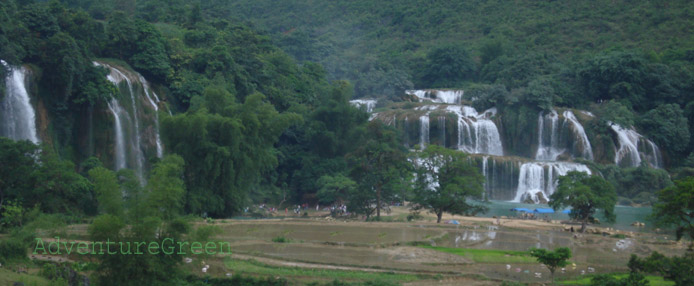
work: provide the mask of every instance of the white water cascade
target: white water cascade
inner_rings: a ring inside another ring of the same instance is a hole
[[[550,112],[544,116],[541,111],[538,116],[538,148],[535,156],[535,160],[544,161],[556,161],[558,157],[565,153],[573,157],[578,157],[589,160],[593,160],[592,147],[583,127],[571,110],[566,110],[562,113],[563,121],[555,109]]]
[[[123,110],[117,100],[113,99],[108,103],[108,107],[114,118],[114,123],[115,147],[114,156],[115,166],[116,170],[127,168],[126,148],[125,145],[124,133],[121,121],[121,117],[123,114]]]
[[[429,115],[428,113],[419,117],[420,125],[420,150],[424,150],[429,143]]]
[[[377,100],[373,99],[357,99],[353,100],[348,101],[354,106],[358,108],[362,108],[368,113],[372,113],[374,108],[377,104]]]
[[[566,110],[563,114],[566,123],[570,124],[570,129],[575,136],[576,140],[574,144],[578,144],[577,148],[581,149],[581,156],[586,159],[593,160],[592,147],[583,127],[577,119],[574,114],[571,110]]]
[[[409,95],[413,95],[419,98],[419,99],[439,103],[456,104],[460,104],[464,93],[462,90],[408,90],[404,92]]]
[[[498,156],[503,156],[503,149],[498,129],[495,124],[490,118],[497,113],[495,108],[490,109],[480,114],[473,107],[456,105],[457,106],[447,106],[447,110],[454,113],[458,116],[458,150],[474,154],[486,154]]]
[[[536,153],[535,159],[543,161],[553,161],[557,160],[557,157],[563,153],[564,149],[559,149],[559,136],[558,127],[559,117],[556,111],[552,110],[551,112],[543,116],[541,111],[538,117],[538,149]],[[547,122],[549,122],[549,126],[545,127]],[[550,132],[545,132],[546,127]]]
[[[608,122],[612,130],[616,133],[620,147],[615,151],[615,165],[626,167],[638,167],[644,159],[653,167],[661,169],[662,163],[662,158],[661,153],[656,144],[641,135],[632,128],[628,129],[621,126],[615,123]],[[641,145],[642,150],[638,150]]]
[[[146,80],[139,74],[139,79],[143,86],[144,91],[147,98],[149,102],[154,110],[155,118],[155,138],[157,155],[158,159],[163,157],[163,149],[160,137],[159,128],[159,108],[158,103],[160,102],[159,98],[155,92],[151,90],[151,96],[150,93],[150,89],[148,84]],[[155,100],[151,99],[153,94],[154,99]]]
[[[127,168],[133,169],[141,182],[145,183],[145,172],[147,161],[146,157],[152,156],[163,157],[163,148],[159,132],[159,96],[150,88],[148,83],[142,76],[137,73],[103,63],[94,62],[94,65],[105,67],[109,72],[107,79],[118,87],[120,93],[116,94],[108,103],[108,109],[114,119],[114,154],[113,159],[116,170]]]
[[[26,75],[28,71],[23,67],[17,68],[11,67],[4,61],[0,60],[3,67],[9,71],[5,79],[5,94],[0,101],[0,136],[8,137],[14,140],[28,140],[34,143],[39,143],[40,141],[37,135],[34,109],[31,105],[29,96],[25,84]]]
[[[529,199],[536,203],[545,202],[549,200],[549,196],[553,194],[556,189],[558,183],[557,178],[565,175],[571,171],[577,171],[591,174],[590,168],[582,164],[563,162],[529,162],[521,165],[517,191],[513,202],[523,202]]]

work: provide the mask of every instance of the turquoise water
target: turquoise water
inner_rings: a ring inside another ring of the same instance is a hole
[[[651,230],[652,223],[647,219],[651,213],[652,207],[639,207],[615,206],[616,219],[616,223],[605,223],[604,217],[598,212],[597,217],[602,223],[598,226],[605,227],[611,227],[616,229],[628,231],[645,230]],[[517,213],[509,210],[513,208],[527,208],[533,210],[537,208],[552,208],[545,204],[527,204],[502,201],[491,201],[488,203],[479,202],[479,204],[483,204],[490,208],[486,214],[477,215],[483,217],[504,216],[513,217],[517,216]],[[552,214],[547,214],[547,217],[554,220],[569,220],[569,215],[559,212]],[[645,222],[647,227],[634,227],[630,224],[636,221]],[[546,216],[541,213],[540,217]]]

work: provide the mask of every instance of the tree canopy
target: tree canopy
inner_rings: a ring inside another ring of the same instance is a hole
[[[586,225],[589,219],[593,217],[596,212],[600,210],[607,221],[615,221],[614,207],[617,201],[617,196],[614,187],[607,181],[599,176],[591,175],[583,172],[571,171],[564,176],[560,176],[557,190],[551,195],[549,205],[556,211],[567,207],[571,207],[570,217],[581,222],[581,232],[585,231]]]

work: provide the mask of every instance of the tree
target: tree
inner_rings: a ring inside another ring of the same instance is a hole
[[[662,149],[677,153],[684,151],[688,146],[690,135],[688,122],[682,109],[676,104],[664,104],[642,115],[639,121],[639,125]]]
[[[185,188],[183,179],[184,162],[183,158],[177,155],[168,155],[155,165],[147,185],[150,192],[147,197],[147,202],[148,208],[152,210],[159,216],[164,219],[172,219],[178,216],[182,210]]]
[[[327,204],[342,203],[348,194],[353,191],[357,183],[342,174],[338,174],[334,176],[325,175],[320,178],[317,183],[321,186],[317,194],[320,203]]]
[[[570,206],[572,210],[569,215],[573,219],[578,220],[582,222],[581,232],[584,232],[588,221],[595,214],[597,210],[602,210],[604,217],[611,222],[615,220],[614,207],[617,201],[617,196],[614,187],[607,181],[601,177],[597,176],[592,176],[586,173],[576,171],[572,171],[559,178],[559,183],[557,191],[551,195],[549,205],[556,211]]]
[[[349,201],[348,208],[354,212],[364,214],[369,218],[375,212],[380,220],[381,209],[385,203],[395,200],[403,200],[403,192],[407,187],[410,175],[409,168],[404,148],[398,141],[395,131],[378,121],[371,121],[367,128],[366,142],[360,143],[360,147],[348,155],[352,162],[351,178],[359,184],[348,196]]]
[[[473,79],[476,68],[475,64],[468,50],[460,45],[448,44],[431,50],[427,55],[427,66],[424,71],[425,73],[422,79],[421,85],[433,87],[454,87],[458,85],[464,80]]]
[[[469,204],[466,200],[470,198],[482,199],[484,192],[483,184],[484,178],[477,169],[468,162],[465,154],[461,152],[452,150],[436,145],[429,145],[426,149],[417,154],[414,160],[416,172],[415,200],[416,209],[423,208],[429,210],[437,215],[437,223],[440,223],[443,213],[468,215],[486,211],[485,207]]]
[[[640,258],[633,254],[630,259],[628,265],[632,272],[640,271],[648,273],[658,273],[668,280],[674,281],[676,286],[685,286],[694,285],[694,253],[689,251],[682,256],[667,257],[657,252],[654,252],[649,256],[645,258]],[[628,285],[636,285],[634,284],[625,284]]]
[[[684,235],[689,235],[690,239],[694,239],[694,177],[688,177],[684,179],[675,181],[675,185],[661,190],[656,193],[658,201],[654,204],[652,216],[658,224],[666,226],[674,226],[676,231],[676,236],[679,241]],[[689,249],[692,252],[694,242],[690,242]]]
[[[642,273],[636,272],[630,272],[629,276],[625,278],[621,279],[616,279],[613,275],[607,274],[603,274],[594,276],[591,280],[591,286],[646,286],[650,285],[648,281]]]
[[[532,248],[530,251],[530,255],[537,258],[537,261],[542,264],[543,264],[550,270],[552,278],[552,282],[554,285],[554,273],[557,268],[566,266],[568,264],[567,260],[572,256],[570,248],[565,247],[560,247],[553,251],[549,251],[545,249]]]
[[[123,213],[123,199],[120,187],[117,178],[113,172],[103,167],[97,167],[92,169],[88,172],[89,176],[92,181],[99,205],[103,213],[110,214],[116,216],[121,216]]]

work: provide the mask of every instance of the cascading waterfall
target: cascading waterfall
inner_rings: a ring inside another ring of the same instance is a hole
[[[464,93],[462,90],[406,90],[406,94],[415,96],[422,100],[424,100],[439,103],[456,104],[460,104]]]
[[[522,202],[531,200],[535,203],[546,202],[551,194],[556,190],[558,177],[566,175],[569,171],[577,171],[592,174],[589,168],[582,164],[563,162],[529,162],[521,164],[517,191],[513,202]]]
[[[117,100],[113,99],[108,103],[108,107],[114,118],[114,122],[115,126],[114,130],[115,140],[115,149],[114,156],[115,166],[116,170],[127,168],[126,150],[125,143],[123,127],[121,120],[121,115],[123,111]]]
[[[561,155],[565,150],[558,148],[559,144],[559,138],[558,125],[559,117],[556,111],[553,110],[544,117],[541,111],[538,117],[538,149],[536,153],[535,159],[543,161],[555,161],[559,155]],[[548,120],[549,125],[545,125]]]
[[[106,78],[120,89],[120,93],[108,102],[108,108],[114,119],[114,162],[116,170],[127,168],[133,169],[143,185],[145,181],[146,156],[156,156],[160,158],[163,156],[163,148],[159,132],[159,98],[155,92],[151,90],[148,83],[141,75],[106,64],[94,62],[95,65],[106,67],[110,71]]]
[[[423,151],[429,143],[429,116],[430,115],[426,114],[424,115],[419,117],[420,123],[420,147]]]
[[[377,100],[373,99],[358,99],[354,100],[350,100],[350,103],[354,106],[358,108],[364,108],[367,113],[372,113],[375,106],[376,106]]]
[[[0,136],[8,137],[14,140],[28,140],[34,143],[39,143],[40,141],[37,135],[34,109],[30,102],[30,98],[26,89],[25,82],[26,75],[28,71],[23,67],[17,68],[10,67],[5,61],[0,60],[3,67],[10,71],[5,80],[6,95],[0,101]]]
[[[159,110],[158,103],[160,102],[159,98],[154,91],[151,92],[155,100],[152,99],[152,96],[150,96],[150,89],[148,84],[146,80],[139,74],[139,79],[143,86],[144,91],[147,98],[149,102],[153,108],[155,113],[155,136],[157,156],[159,158],[163,158],[163,149],[160,137],[159,126]]]
[[[544,161],[555,161],[563,154],[567,153],[573,157],[579,157],[589,160],[593,160],[592,148],[588,138],[583,127],[571,110],[566,110],[562,113],[563,121],[555,109],[544,116],[541,111],[538,116],[538,148],[535,156],[535,160]]]
[[[566,110],[563,114],[566,123],[570,124],[570,129],[574,135],[577,140],[573,143],[579,145],[574,147],[574,149],[578,148],[580,153],[582,157],[589,160],[593,160],[592,146],[591,145],[583,127],[580,123],[575,116],[572,111]]]
[[[498,130],[495,123],[490,118],[496,113],[496,109],[493,108],[480,114],[473,108],[468,106],[447,106],[447,110],[454,113],[458,116],[458,150],[474,154],[486,154],[499,156],[503,156],[503,149]]]
[[[440,144],[445,147],[446,145],[446,117],[444,116],[439,116],[438,119],[438,124],[440,129],[441,129],[439,133],[440,133]]]
[[[653,167],[658,168],[662,167],[662,157],[659,148],[652,141],[645,138],[633,129],[627,129],[615,123],[608,122],[612,130],[616,133],[620,147],[615,151],[615,164],[619,166],[628,167],[638,167],[644,159]],[[643,146],[643,150],[639,150],[639,146]]]

